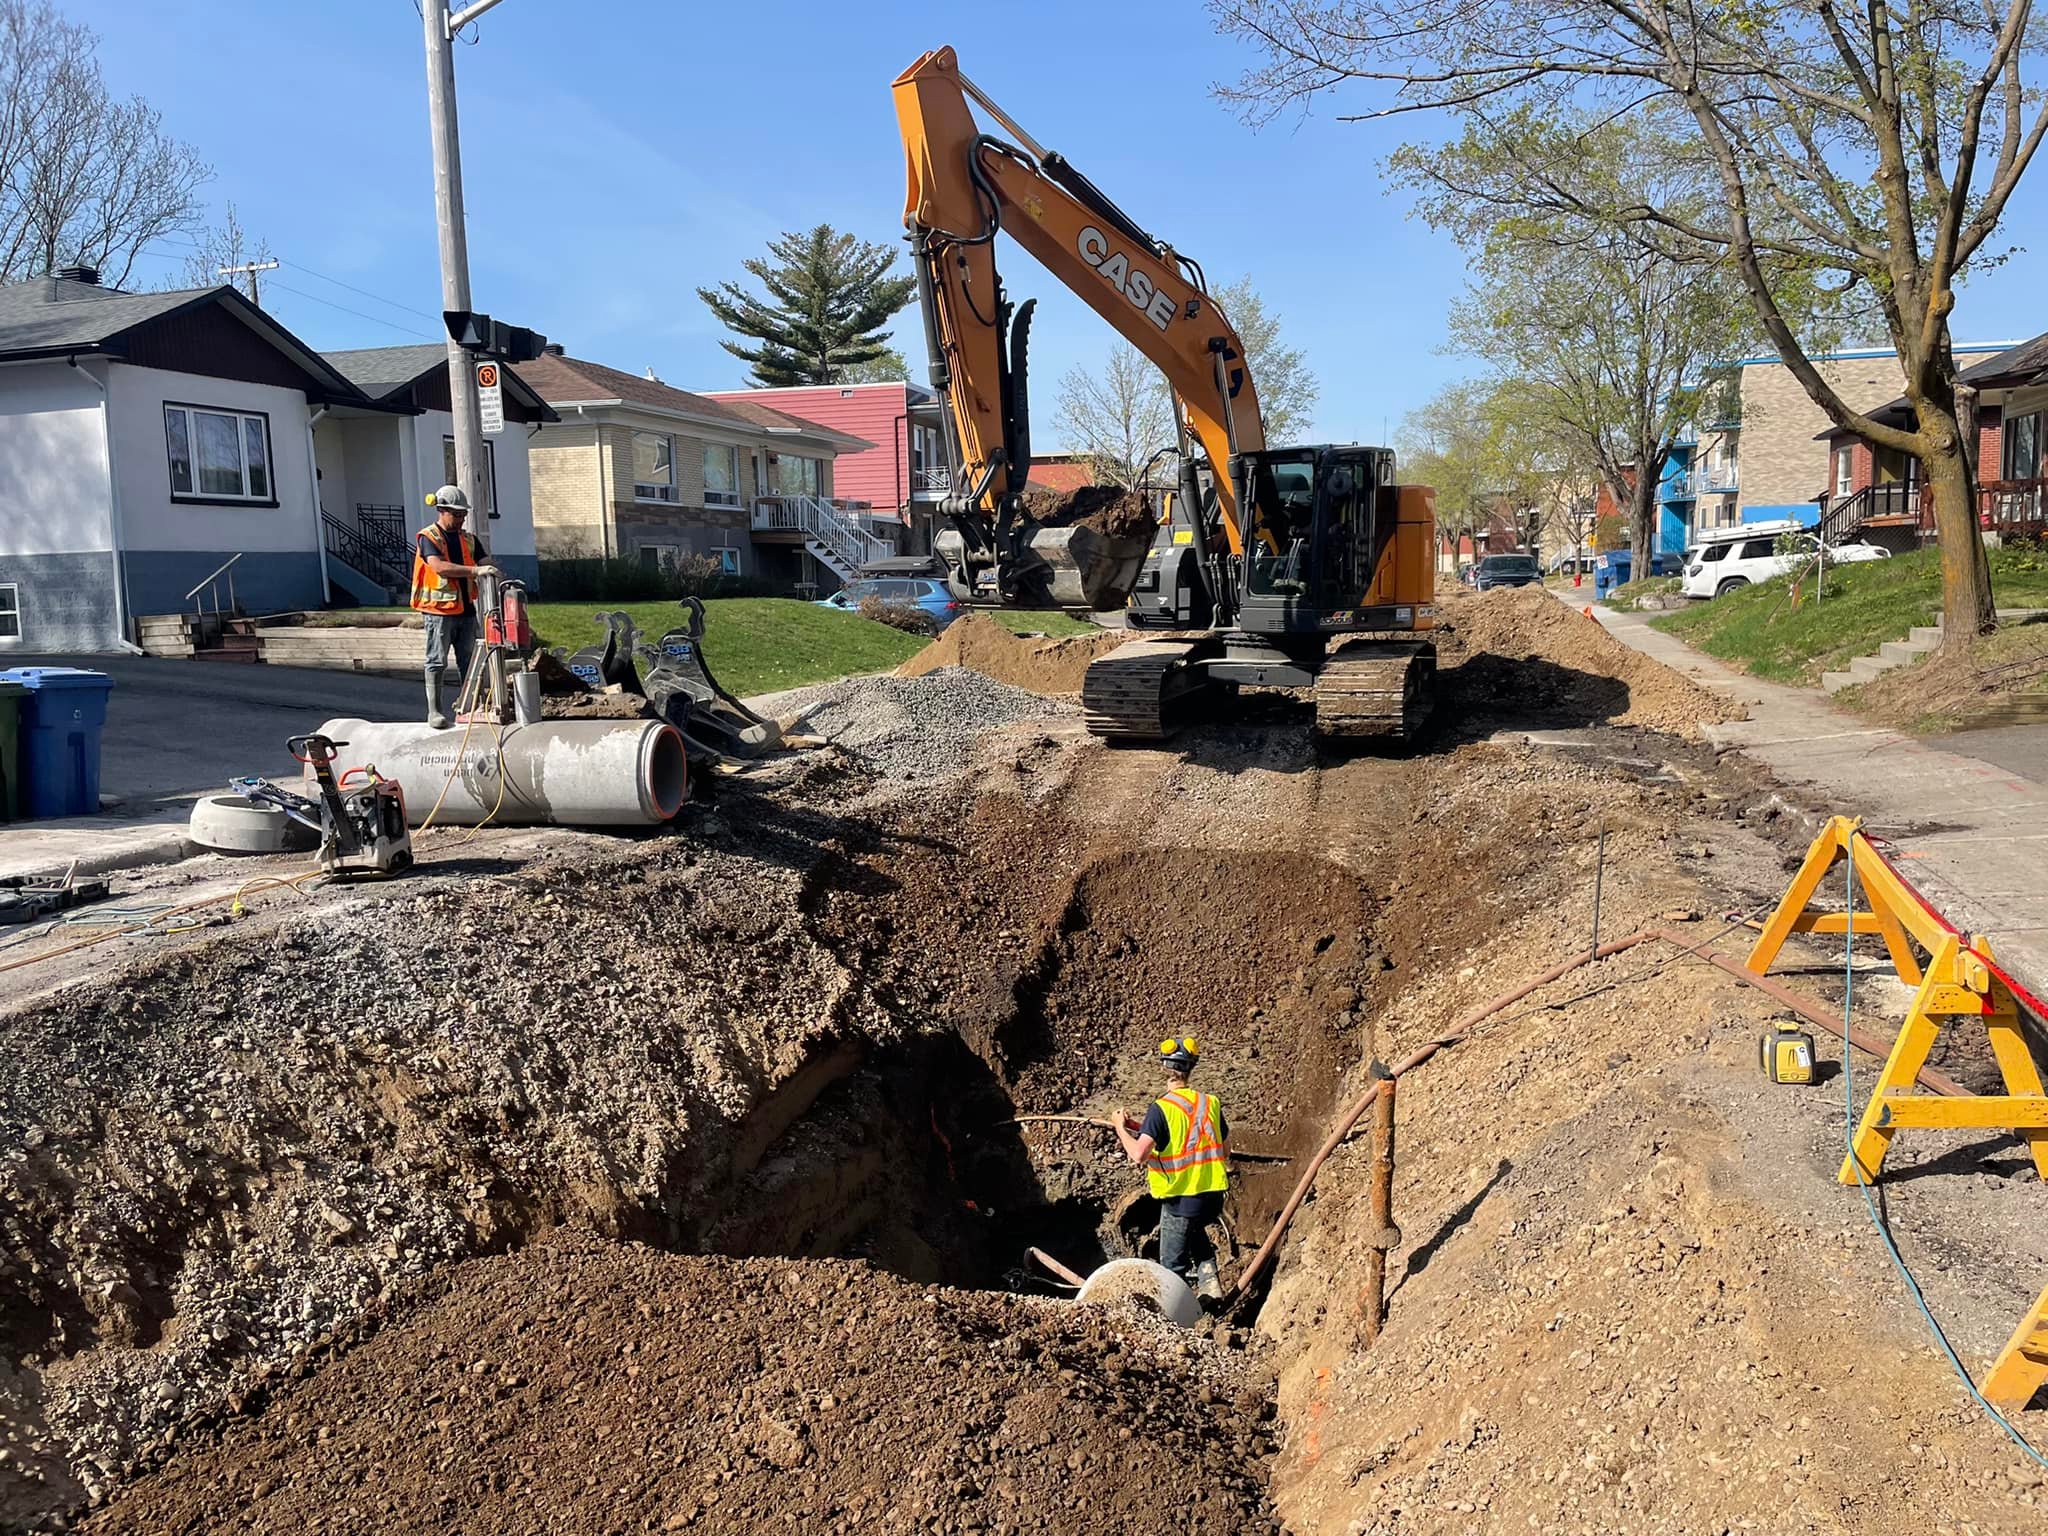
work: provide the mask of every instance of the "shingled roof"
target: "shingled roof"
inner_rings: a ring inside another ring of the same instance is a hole
[[[717,400],[589,361],[551,353],[531,362],[518,364],[515,371],[549,405],[640,405],[703,422],[759,432],[800,435],[849,451],[875,446],[863,439],[753,401]]]
[[[420,380],[446,368],[448,355],[446,346],[436,342],[324,353],[325,359],[372,399],[383,400],[410,389]],[[515,370],[505,368],[503,383],[508,392],[531,408],[536,417],[552,421],[559,417]]]

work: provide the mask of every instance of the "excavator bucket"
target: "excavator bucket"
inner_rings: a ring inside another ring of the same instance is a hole
[[[1090,526],[1046,527],[1034,525],[1024,539],[1025,559],[1007,573],[1009,589],[1029,595],[1026,602],[1043,602],[1061,608],[1107,611],[1123,607],[1140,572],[1150,539],[1142,535],[1110,535]],[[950,573],[954,593],[969,602],[988,602],[991,590],[976,579],[986,568],[968,564],[966,541],[957,529],[942,530],[934,540],[935,552]]]
[[[1038,528],[1027,537],[1027,546],[1049,571],[1048,585],[1053,603],[1061,607],[1083,607],[1097,612],[1123,607],[1139,574],[1150,540],[1142,536],[1113,536],[1086,526]]]

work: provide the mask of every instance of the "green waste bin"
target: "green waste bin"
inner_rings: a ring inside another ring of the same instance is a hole
[[[21,701],[28,691],[24,685],[0,678],[0,821],[18,821],[20,814],[19,733]]]

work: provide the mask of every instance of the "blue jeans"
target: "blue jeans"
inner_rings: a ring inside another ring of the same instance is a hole
[[[1224,1195],[1217,1193],[1162,1202],[1159,1221],[1160,1263],[1169,1270],[1191,1280],[1201,1262],[1214,1260],[1215,1249],[1207,1227],[1222,1214]]]
[[[451,616],[425,614],[426,655],[425,664],[428,673],[437,678],[441,677],[451,647],[458,667],[458,682],[467,676],[478,635],[478,623],[475,611]]]

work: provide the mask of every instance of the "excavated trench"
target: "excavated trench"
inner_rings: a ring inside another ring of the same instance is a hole
[[[963,935],[961,905],[981,907],[997,894],[986,885],[933,904],[873,962],[896,997],[940,995],[907,1019],[903,1041],[873,1050],[847,1039],[823,1043],[739,1131],[728,1183],[710,1209],[688,1215],[663,1241],[695,1251],[808,1258],[856,1255],[911,1280],[1052,1294],[1062,1287],[1026,1256],[1035,1246],[1083,1274],[1111,1257],[1155,1253],[1156,1205],[1106,1129],[1093,1122],[1118,1109],[1136,1112],[1161,1089],[1156,1044],[1167,1035],[1196,1035],[1204,1055],[1197,1082],[1226,1103],[1240,1160],[1222,1234],[1226,1267],[1244,1233],[1256,1240],[1286,1190],[1288,1157],[1317,1140],[1339,1072],[1367,1046],[1362,1000],[1388,964],[1371,943],[1369,895],[1338,865],[1304,856],[1201,850],[1121,850],[1089,859],[1041,900],[1032,934],[976,986],[948,993],[920,970],[920,956],[946,952],[932,934]],[[899,881],[907,871],[886,861],[860,866],[813,903],[829,929],[837,902]],[[1040,830],[1047,848],[1075,844],[1069,828]]]
[[[235,1020],[257,1016],[279,968],[340,976],[331,937],[275,941],[267,958],[222,948],[200,963],[173,962],[123,996],[144,999],[131,1039],[176,1020],[208,1086],[178,1106],[149,1099],[164,1070],[136,1061],[125,1112],[52,1113],[25,1166],[27,1194],[1,1207],[22,1286],[0,1308],[15,1374],[0,1378],[0,1411],[27,1430],[0,1476],[0,1529],[35,1529],[177,1458],[185,1438],[263,1406],[282,1368],[355,1350],[476,1255],[515,1252],[567,1223],[677,1254],[816,1260],[856,1257],[911,1282],[1048,1297],[1065,1290],[1027,1255],[1036,1246],[1082,1273],[1111,1257],[1150,1250],[1156,1211],[1106,1128],[1027,1117],[1138,1111],[1160,1088],[1157,1041],[1194,1033],[1204,1050],[1197,1082],[1228,1105],[1235,1146],[1272,1159],[1239,1164],[1224,1224],[1224,1263],[1261,1236],[1290,1179],[1284,1158],[1314,1142],[1341,1068],[1366,1049],[1365,1001],[1387,963],[1371,945],[1373,898],[1337,865],[1293,854],[1106,846],[1058,814],[979,800],[957,840],[837,825],[838,839],[803,851],[794,936],[725,892],[682,933],[658,923],[636,938],[742,1009],[747,993],[816,977],[808,1042],[751,1090],[744,1112],[662,1141],[630,1130],[564,1166],[565,1135],[595,1111],[546,1042],[564,1026],[560,988],[493,988],[482,1054],[429,1079],[455,1052],[390,1027],[255,1052]],[[676,872],[656,865],[574,877],[573,900],[539,880],[563,943],[594,953],[611,921],[677,901]],[[666,1073],[703,1073],[683,1052],[716,1016],[702,1010],[632,1044],[650,1091]],[[401,935],[356,931],[351,978],[367,987]],[[447,909],[427,919],[460,946],[500,953],[492,928]],[[111,1018],[104,999],[60,1006]]]

